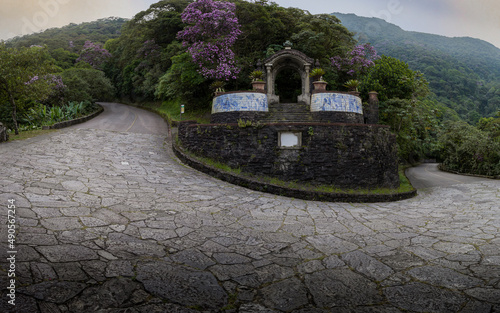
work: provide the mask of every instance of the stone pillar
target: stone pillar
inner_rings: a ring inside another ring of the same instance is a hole
[[[306,77],[305,82],[305,88],[304,93],[306,96],[310,96],[311,90],[310,91],[311,86],[310,77],[310,65],[305,65],[305,73]]]
[[[374,91],[370,92],[369,93],[369,98],[368,103],[364,108],[364,112],[365,124],[378,124],[379,120],[379,106],[378,93]]]
[[[267,76],[267,91],[268,97],[273,95],[274,93],[274,88],[272,70],[272,64],[266,64]]]

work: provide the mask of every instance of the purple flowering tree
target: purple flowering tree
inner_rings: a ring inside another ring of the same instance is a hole
[[[78,62],[83,61],[91,65],[95,69],[101,69],[102,64],[108,60],[111,56],[108,50],[104,49],[101,45],[93,43],[90,41],[86,41],[84,46],[80,54],[80,56],[76,61]]]
[[[235,4],[225,1],[203,0],[198,0],[188,5],[181,15],[183,22],[189,25],[177,35],[179,39],[183,40],[183,45],[189,47],[188,51],[191,55],[193,60],[199,67],[199,73],[208,79],[225,80],[236,79],[240,71],[235,62],[235,54],[231,49],[241,32],[240,25],[235,14]]]
[[[30,80],[24,83],[29,88],[36,88],[36,85],[46,86],[47,90],[47,97],[46,101],[50,103],[59,102],[62,104],[64,99],[64,92],[67,87],[63,82],[61,75],[48,74],[42,76],[36,75],[31,77]]]
[[[375,48],[369,44],[355,46],[353,50],[349,52],[344,56],[336,56],[330,59],[333,67],[338,71],[339,75],[343,78],[352,79],[356,79],[363,75],[367,73],[370,68],[374,66],[374,61],[380,58],[377,54],[377,52]]]

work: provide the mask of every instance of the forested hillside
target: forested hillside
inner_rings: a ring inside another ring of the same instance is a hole
[[[463,119],[475,125],[481,117],[494,116],[500,107],[500,49],[482,40],[466,37],[454,38],[415,32],[405,31],[397,26],[376,18],[359,17],[353,14],[346,14],[334,13],[350,31],[356,33],[355,38],[363,43],[368,42],[375,46],[379,53],[397,58],[408,63],[411,69],[423,72],[429,82],[430,89],[436,96],[438,101],[457,111]]]
[[[107,40],[119,37],[121,33],[121,28],[127,21],[127,19],[115,17],[109,17],[92,22],[77,24],[73,23],[60,28],[53,28],[37,33],[20,37],[16,37],[7,41],[7,47],[12,47],[16,48],[23,47],[28,47],[34,45],[47,45],[50,52],[59,48],[72,51],[77,51],[82,48],[86,41],[98,42],[104,44]],[[70,41],[72,45],[70,48]]]

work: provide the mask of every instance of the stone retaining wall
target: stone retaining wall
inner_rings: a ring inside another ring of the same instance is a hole
[[[99,104],[99,109],[98,111],[87,116],[72,120],[60,122],[49,126],[42,126],[43,131],[44,130],[55,129],[60,129],[83,123],[91,119],[92,119],[100,114],[105,110]]]
[[[180,147],[174,144],[173,150],[177,157],[184,163],[197,170],[227,182],[254,190],[293,198],[314,201],[342,202],[351,203],[374,203],[398,201],[413,198],[418,194],[416,190],[405,192],[397,192],[386,194],[370,194],[348,193],[341,193],[323,192],[310,190],[296,189],[271,184],[247,177],[224,171],[208,165],[190,156]]]
[[[179,128],[179,139],[183,148],[198,155],[212,159],[249,173],[274,177],[287,181],[296,181],[305,183],[334,185],[341,188],[373,188],[380,187],[395,188],[399,186],[399,182],[395,136],[391,134],[388,126],[356,124],[331,124],[315,123],[293,124],[267,124],[248,127],[240,127],[236,124],[219,124],[199,125],[194,122],[182,122]],[[279,148],[280,133],[296,134],[301,141],[297,147]]]

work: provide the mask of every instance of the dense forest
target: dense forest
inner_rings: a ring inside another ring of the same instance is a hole
[[[379,53],[399,59],[408,63],[411,69],[422,72],[429,82],[429,87],[435,95],[435,100],[453,109],[465,120],[474,125],[483,117],[490,117],[495,115],[500,107],[500,49],[482,40],[466,37],[452,38],[436,35],[406,31],[395,25],[388,23],[381,19],[361,17],[351,14],[334,13],[348,29],[356,34],[355,38],[362,43],[368,42],[375,46]]]
[[[0,45],[0,121],[12,128],[36,127],[47,119],[61,113],[61,107],[70,112],[79,103],[116,99],[127,102],[155,102],[176,111],[182,102],[192,111],[209,112],[214,90],[248,90],[263,60],[284,48],[284,43],[289,40],[294,48],[315,59],[316,70],[332,90],[359,90],[364,98],[371,89],[379,92],[381,103],[380,119],[396,133],[401,162],[412,163],[424,158],[440,158],[449,169],[500,176],[499,120],[500,88],[497,49],[481,41],[472,39],[450,39],[415,33],[408,34],[395,26],[383,22],[374,33],[356,31],[372,22],[357,20],[355,16],[314,15],[296,8],[285,8],[269,1],[161,0],[129,20],[110,18],[94,22],[68,26],[14,39]],[[293,77],[292,73],[277,77],[285,83]],[[480,47],[480,52],[473,54],[470,47]],[[194,5],[201,7],[201,11],[192,10]]]

